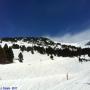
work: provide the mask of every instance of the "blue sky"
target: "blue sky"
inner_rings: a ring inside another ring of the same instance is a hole
[[[0,37],[13,36],[43,36],[48,35],[53,37],[54,36],[62,36],[68,33],[73,35],[84,31],[90,28],[90,0],[0,0]]]

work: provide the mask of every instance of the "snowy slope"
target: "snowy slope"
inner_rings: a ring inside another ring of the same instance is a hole
[[[43,62],[39,61],[38,63],[25,63],[19,64],[21,63],[16,63],[8,65],[0,65],[0,86],[17,87],[18,89],[16,90],[82,90],[89,90],[90,86],[89,87],[90,79],[90,62],[82,63],[83,64],[79,63],[78,62],[77,58],[62,58],[62,56],[59,60],[59,58],[55,58],[57,59],[53,61],[52,60],[42,61]],[[69,80],[66,79],[66,76],[68,72]]]
[[[68,58],[60,57],[54,57],[54,60],[52,60],[46,55],[42,55],[36,52],[34,53],[36,54],[31,54],[29,51],[28,54],[25,50],[23,53],[24,57],[24,59],[23,63],[19,63],[17,59],[18,59],[18,55],[20,51],[19,49],[13,49],[15,57],[14,59],[14,63],[5,65],[0,65],[0,88],[6,87],[13,88],[11,87],[16,87],[18,88],[14,90],[90,90],[90,62],[85,62],[79,63],[77,57],[72,58],[66,57]],[[28,46],[31,45],[32,47],[32,44],[28,44],[25,42],[20,42],[20,41],[16,44]],[[7,42],[8,45],[11,46],[12,44],[11,42]],[[6,42],[4,42],[0,44],[3,46]],[[68,81],[67,78],[67,73],[68,75]],[[3,90],[2,88],[1,90]],[[11,88],[10,90],[12,90]]]

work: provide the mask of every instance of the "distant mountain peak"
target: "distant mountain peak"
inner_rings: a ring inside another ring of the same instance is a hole
[[[14,42],[21,41],[31,43],[43,45],[54,45],[56,43],[48,38],[44,37],[5,37],[7,38],[2,38],[0,39],[1,41],[10,42]]]
[[[88,46],[86,45],[90,45],[90,41],[88,41],[85,45]]]

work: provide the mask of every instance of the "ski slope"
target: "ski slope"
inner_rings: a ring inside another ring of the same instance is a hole
[[[27,56],[25,51],[24,54],[25,52],[26,57],[23,63],[19,63],[17,60],[15,63],[6,65],[0,65],[0,86],[3,87],[17,87],[17,90],[82,90],[89,90],[90,86],[90,76],[90,62],[87,62],[79,63],[77,58],[67,58],[59,57],[61,58],[56,57],[52,60],[48,59],[48,57],[41,55],[41,56],[36,53],[36,58],[35,56],[31,56],[30,55],[31,59],[29,59],[28,54]],[[68,72],[68,76],[69,80],[68,81],[66,76]],[[40,60],[37,60],[37,57],[41,57]],[[37,62],[34,61],[36,60]],[[47,57],[47,61],[46,59]]]
[[[24,58],[23,63],[19,63],[18,59],[18,55],[20,51],[19,49],[13,49],[15,57],[14,59],[14,63],[10,64],[2,65],[0,65],[0,90],[5,90],[4,87],[6,87],[11,88],[7,90],[90,90],[90,62],[85,62],[79,63],[78,58],[76,57],[72,58],[66,57],[68,58],[60,57],[54,57],[54,60],[51,60],[49,56],[45,55],[42,55],[36,52],[33,53],[35,54],[31,54],[31,52],[28,52],[24,51],[23,54]],[[68,75],[68,81],[67,78],[67,73]],[[11,43],[7,43],[10,45],[11,45]],[[15,89],[11,89],[14,87],[15,87]],[[5,43],[1,44],[4,45],[4,44]],[[26,45],[28,46],[27,43]]]

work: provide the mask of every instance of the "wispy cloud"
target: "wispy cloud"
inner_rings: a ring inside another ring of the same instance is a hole
[[[79,33],[73,35],[69,33],[66,34],[61,37],[62,36],[57,35],[53,37],[54,36],[46,36],[49,37],[51,39],[62,42],[71,43],[76,43],[81,42],[90,41],[90,29],[86,30],[85,30]]]

